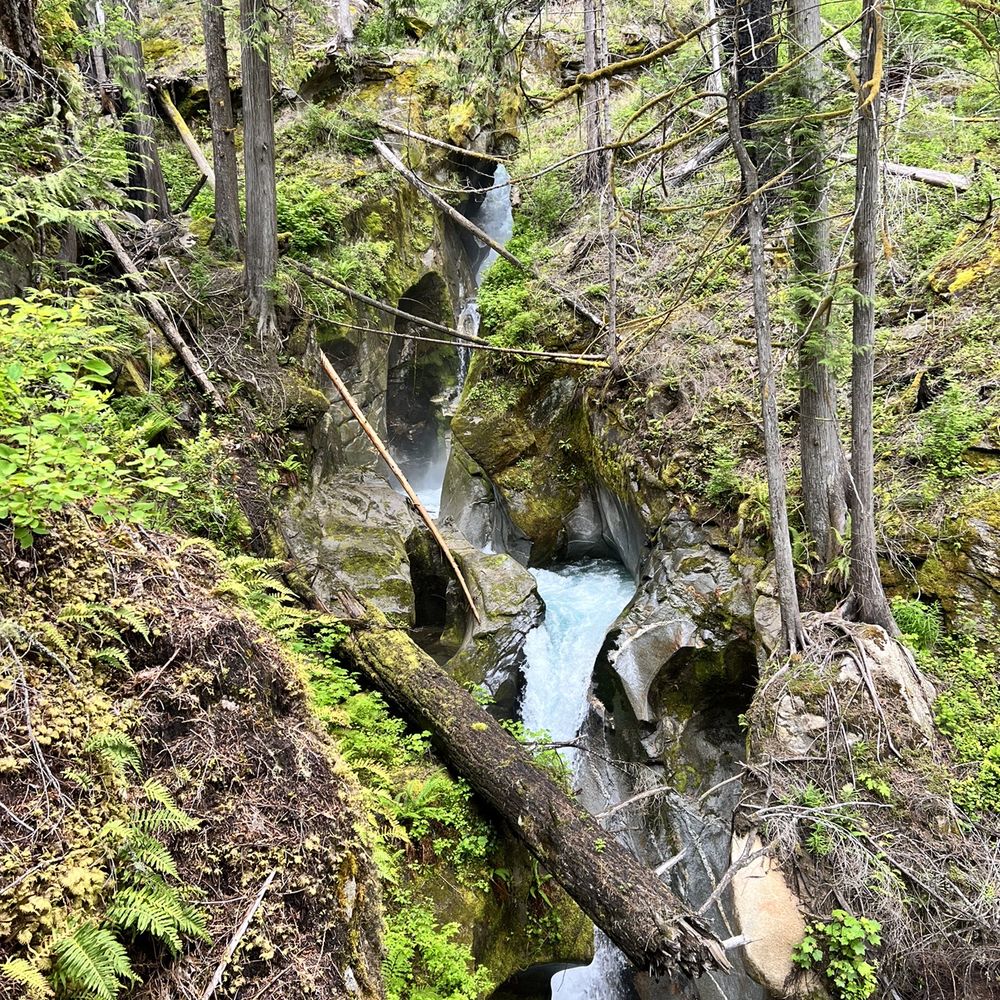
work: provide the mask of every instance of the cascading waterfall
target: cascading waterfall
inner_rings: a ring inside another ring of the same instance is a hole
[[[450,448],[450,432],[445,431],[426,454],[409,458],[404,465],[404,471],[424,505],[432,516],[436,517],[440,511],[442,489]],[[490,189],[477,209],[468,218],[495,241],[504,245],[513,234],[510,179],[505,167],[498,164]],[[467,336],[477,336],[479,328],[480,317],[476,296],[488,269],[498,257],[497,252],[484,245],[479,245],[479,257],[472,261],[474,283],[470,295],[462,291],[457,326],[459,332]],[[457,396],[464,385],[471,358],[471,349],[460,342],[457,346],[459,363]]]
[[[521,716],[527,731],[545,730],[556,743],[575,739],[587,708],[586,697],[594,664],[603,644],[607,630],[634,595],[635,583],[622,565],[605,560],[589,560],[551,570],[535,570],[538,588],[546,607],[545,620],[525,640],[525,685]],[[589,966],[556,972],[551,982],[551,998],[561,1000],[617,1000],[627,995],[621,982],[626,964],[620,954],[600,932],[595,937],[595,959]],[[561,750],[572,768],[575,757],[573,750]]]

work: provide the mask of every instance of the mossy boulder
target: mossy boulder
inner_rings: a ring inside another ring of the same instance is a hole
[[[322,601],[335,600],[338,590],[347,587],[382,610],[393,624],[405,626],[413,624],[415,617],[414,597],[411,583],[407,539],[419,526],[406,500],[377,475],[346,471],[326,480],[309,494],[296,498],[280,516],[279,525],[290,554],[298,563],[300,570]]]

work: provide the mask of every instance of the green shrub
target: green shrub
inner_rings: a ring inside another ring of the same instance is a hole
[[[64,299],[43,292],[30,292],[26,298],[0,301],[0,459],[0,520],[10,520],[19,543],[26,548],[36,536],[45,533],[52,517],[75,503],[108,522],[116,519],[143,520],[154,505],[142,496],[150,492],[177,496],[181,483],[167,472],[177,464],[159,447],[147,447],[143,426],[125,429],[108,403],[109,365],[99,354],[108,349],[111,328],[93,323],[89,298]]]
[[[396,911],[387,922],[385,937],[386,954],[383,971],[387,1000],[476,1000],[489,992],[493,985],[488,969],[481,967],[475,970],[473,957],[468,947],[453,940],[458,931],[458,924],[438,925],[429,906],[415,902],[405,893],[398,893],[395,900]]]
[[[990,408],[982,405],[972,390],[960,385],[950,385],[920,415],[917,422],[919,440],[915,455],[925,461],[941,476],[950,477],[960,475],[962,471],[962,457],[967,449],[977,443],[992,415]]]
[[[857,918],[844,910],[834,909],[828,922],[817,921],[807,925],[805,937],[793,952],[793,961],[802,968],[822,973],[837,1000],[867,1000],[874,995],[877,985],[875,963],[868,960],[868,949],[881,943],[879,922],[866,918]]]
[[[918,650],[928,652],[934,649],[940,637],[942,624],[940,607],[936,604],[929,605],[915,599],[892,598],[891,606],[893,616],[901,632],[908,643]]]
[[[939,728],[950,740],[956,762],[963,767],[964,777],[955,780],[953,791],[954,800],[972,815],[987,812],[1000,813],[1000,664],[996,654],[998,631],[990,616],[977,624],[981,646],[969,636],[952,636],[939,640],[936,652],[920,654],[918,658],[921,667],[941,682],[939,695],[934,705],[935,721]]]
[[[301,177],[280,180],[277,185],[277,217],[279,232],[287,238],[290,249],[296,253],[307,253],[325,246],[333,246],[344,237],[342,222],[349,209],[338,191],[321,188],[307,180]]]

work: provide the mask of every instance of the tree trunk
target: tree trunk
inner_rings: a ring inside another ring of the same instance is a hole
[[[93,40],[89,47],[80,53],[79,59],[83,73],[89,82],[104,92],[109,88],[109,81],[105,50],[99,41]],[[85,0],[79,7],[79,17],[82,18],[84,28],[92,38],[101,37],[105,24],[104,12],[99,0]]]
[[[863,0],[858,130],[855,186],[852,393],[852,439],[850,503],[852,518],[850,579],[854,606],[851,611],[858,620],[883,627],[892,635],[899,634],[883,590],[878,566],[874,516],[873,398],[877,227],[879,212],[879,93],[882,81],[883,31],[881,0]]]
[[[271,25],[267,0],[240,0],[242,43],[242,89],[244,132],[244,165],[247,212],[245,282],[252,309],[257,319],[257,330],[263,349],[271,354],[276,350],[277,327],[272,286],[277,269],[277,231],[274,134],[269,36]]]
[[[827,321],[829,309],[822,301],[830,263],[828,204],[825,164],[825,135],[822,122],[812,121],[795,124],[791,132],[793,183],[794,260],[798,285],[798,316],[800,407],[799,437],[805,524],[814,548],[817,568],[822,570],[836,554],[837,539],[843,537],[846,526],[846,500],[844,488],[844,459],[840,441],[836,397],[837,388],[831,365],[834,352]],[[792,74],[791,87],[797,110],[812,111],[819,108],[823,97],[821,27],[818,0],[792,0],[789,19],[790,53],[793,58],[810,51]]]
[[[170,212],[167,194],[154,135],[154,116],[148,88],[139,33],[138,0],[122,0],[120,11],[128,25],[127,31],[118,37],[118,46],[122,59],[122,89],[129,113],[124,123],[126,134],[126,151],[130,162],[129,194],[139,208],[138,213],[145,219],[169,217]]]
[[[337,0],[337,13],[338,43],[348,43],[354,40],[354,34],[349,0]]]
[[[583,89],[585,145],[587,152],[584,161],[583,190],[593,192],[602,191],[608,179],[607,159],[602,148],[605,144],[605,136],[603,126],[602,99],[607,81],[603,78],[586,83]],[[584,74],[591,74],[602,68],[599,18],[599,5],[603,4],[604,0],[584,0]]]
[[[763,218],[757,170],[742,137],[735,71],[727,105],[730,136],[740,166],[743,186],[750,194],[747,212],[747,220],[753,287],[753,305],[762,418],[769,497],[769,505],[783,643],[787,652],[795,653],[804,643],[788,523],[785,476],[776,400],[776,385],[771,338]]]
[[[4,58],[0,58],[5,79],[0,82],[0,92],[8,88],[15,97],[25,97],[38,87],[44,71],[41,48],[35,17],[35,0],[0,0],[0,42],[11,54],[17,62]]]
[[[729,969],[722,944],[689,913],[665,884],[613,838],[542,769],[533,763],[525,750],[402,631],[389,629],[382,619],[358,630],[346,645],[346,654],[409,716],[436,735],[451,766],[469,782],[479,796],[506,819],[510,827],[539,862],[638,968],[697,975],[707,969]],[[344,601],[351,618],[364,611],[347,596]]]
[[[776,70],[777,46],[774,33],[772,0],[725,0],[719,5],[725,16],[728,29],[724,34],[731,59],[735,61],[737,95],[741,96]],[[765,111],[768,103],[768,92],[763,88],[740,101],[739,112],[741,132],[745,147],[758,175],[763,171],[764,159],[754,125]],[[761,204],[762,220],[767,215],[766,204]]]
[[[224,244],[239,248],[243,245],[242,219],[240,209],[234,119],[232,107],[224,15],[222,0],[202,0],[202,15],[215,181],[214,197],[215,211],[214,237]]]

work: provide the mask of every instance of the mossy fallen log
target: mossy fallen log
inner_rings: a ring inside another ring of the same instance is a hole
[[[352,665],[366,674],[404,713],[436,735],[450,764],[492,808],[502,815],[535,858],[635,965],[657,976],[679,972],[695,977],[708,970],[731,970],[721,943],[684,905],[658,877],[603,829],[591,815],[577,803],[546,772],[534,764],[527,751],[403,631],[392,628],[374,611],[346,642],[345,652]],[[345,593],[341,599],[349,616],[356,619],[365,613],[358,603]]]

